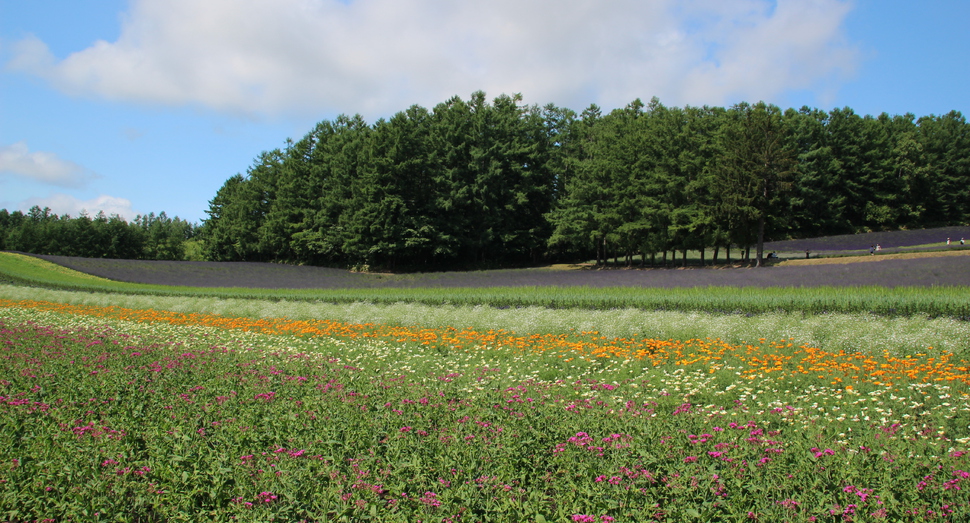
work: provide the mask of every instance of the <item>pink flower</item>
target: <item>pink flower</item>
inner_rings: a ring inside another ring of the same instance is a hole
[[[441,505],[441,501],[437,499],[437,495],[433,492],[427,491],[420,499],[420,501],[431,507],[438,507]]]
[[[675,415],[691,412],[690,411],[692,407],[692,404],[688,403],[682,403],[678,408],[674,410],[672,414]]]
[[[266,402],[270,402],[274,399],[275,395],[275,392],[271,392],[267,393],[264,393],[258,394],[254,396],[254,399],[262,399],[266,401]]]
[[[835,451],[831,449],[826,449],[822,450],[812,446],[811,450],[816,458],[820,458],[826,455],[834,455]]]

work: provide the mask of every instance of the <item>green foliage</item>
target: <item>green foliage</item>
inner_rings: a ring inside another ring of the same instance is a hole
[[[717,208],[718,217],[730,224],[726,232],[737,244],[746,245],[757,243],[756,265],[762,265],[766,224],[773,215],[790,188],[790,180],[797,171],[793,138],[791,130],[778,107],[761,102],[754,105],[738,104],[728,112],[726,123],[721,127],[719,137],[722,153],[716,164],[716,174],[713,181],[713,191],[719,201]]]
[[[826,112],[808,108],[785,111],[762,102],[731,107],[664,107],[656,98],[645,104],[638,99],[606,115],[594,104],[577,116],[570,109],[521,105],[521,95],[501,95],[489,103],[481,91],[464,100],[456,96],[428,110],[417,105],[370,126],[358,115],[321,123],[301,140],[259,156],[245,176],[231,177],[211,202],[203,232],[208,259],[264,261],[380,268],[403,271],[509,266],[551,259],[639,260],[674,257],[692,251],[743,249],[771,240],[965,223],[970,215],[970,132],[961,113],[915,119],[914,115],[863,117],[846,108]]]
[[[851,108],[782,110],[763,102],[730,107],[666,107],[655,98],[646,104],[638,99],[606,115],[594,104],[578,115],[567,107],[523,105],[521,95],[501,95],[489,102],[480,90],[465,101],[456,96],[429,109],[417,105],[370,125],[359,114],[322,122],[298,141],[259,154],[246,173],[229,177],[210,202],[202,227],[152,213],[128,223],[116,216],[56,216],[48,209],[32,208],[28,213],[0,211],[0,249],[57,255],[141,259],[205,259],[215,261],[258,261],[410,271],[521,266],[543,261],[612,260],[687,263],[686,250],[718,255],[735,247],[747,253],[760,242],[871,231],[963,225],[970,221],[970,128],[961,112],[915,118],[914,114],[859,116]],[[186,253],[188,240],[196,240],[202,252]]]
[[[83,213],[75,218],[54,215],[48,208],[41,209],[35,205],[26,215],[18,211],[9,214],[5,209],[0,210],[0,250],[11,250],[36,254],[98,258],[142,259],[159,260],[185,260],[185,243],[195,236],[195,225],[178,218],[169,218],[166,213],[139,215],[130,223],[116,215],[108,217],[101,211],[93,218]]]

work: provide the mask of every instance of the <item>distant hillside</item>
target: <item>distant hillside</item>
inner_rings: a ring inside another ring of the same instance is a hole
[[[952,245],[959,245],[961,238],[965,238],[970,243],[970,227],[964,226],[953,226],[940,228],[877,232],[832,236],[817,238],[784,241],[766,242],[765,247],[766,251],[788,252],[801,252],[807,250],[811,252],[838,251],[868,251],[870,247],[877,244],[881,246],[883,250],[895,250],[920,246],[927,248],[946,248],[947,238],[951,240]]]

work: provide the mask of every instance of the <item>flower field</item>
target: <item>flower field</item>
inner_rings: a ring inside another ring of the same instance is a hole
[[[665,521],[967,521],[970,517],[970,364],[961,355],[935,349],[909,354],[821,349],[789,339],[763,339],[741,344],[712,339],[667,340],[603,335],[595,331],[547,334],[441,326],[425,327],[284,318],[250,319],[212,314],[3,299],[0,308],[0,521],[404,521],[445,522],[509,521],[614,522]]]

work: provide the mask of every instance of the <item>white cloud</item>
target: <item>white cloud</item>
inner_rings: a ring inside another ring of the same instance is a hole
[[[31,152],[25,142],[21,141],[8,146],[0,146],[0,173],[8,173],[39,182],[64,187],[78,188],[84,186],[89,179],[96,178],[95,174],[75,163],[59,158],[56,154],[47,152]]]
[[[135,218],[138,213],[134,211],[130,200],[106,195],[101,195],[89,200],[82,200],[67,194],[57,193],[45,198],[29,198],[19,203],[16,207],[25,212],[34,206],[50,208],[53,213],[59,215],[67,214],[75,218],[83,212],[94,218],[101,210],[108,216],[116,214],[129,221]]]
[[[362,112],[366,116],[385,115],[416,103],[429,105],[481,89],[492,95],[519,92],[535,103],[552,102],[579,110],[593,102],[608,107],[622,106],[637,97],[659,96],[667,105],[719,105],[778,97],[787,90],[832,89],[856,68],[857,52],[843,35],[842,24],[851,6],[844,0],[612,0],[597,2],[570,0],[493,0],[485,3],[456,0],[240,0],[133,0],[117,42],[101,41],[58,61],[36,37],[21,41],[8,67],[40,76],[66,92],[118,100],[178,105],[195,104],[223,111],[253,114]]]

